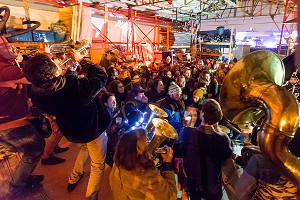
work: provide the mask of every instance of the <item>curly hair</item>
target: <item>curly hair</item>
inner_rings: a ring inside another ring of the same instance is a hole
[[[202,111],[204,115],[204,117],[203,115],[205,123],[208,123],[209,125],[213,125],[220,121],[223,117],[223,114],[220,105],[216,100],[212,99],[207,99],[203,105],[201,112]]]
[[[47,56],[43,54],[38,53],[33,57],[29,58],[26,64],[23,68],[23,72],[28,81],[30,81],[33,85],[37,86],[41,86],[42,85],[49,80],[54,78],[58,68],[54,62]]]
[[[147,138],[146,133],[144,129],[136,129],[128,132],[122,135],[118,143],[114,157],[114,162],[117,166],[125,168],[127,170],[134,170],[138,168],[149,169],[154,168],[155,166],[147,147],[146,138]]]

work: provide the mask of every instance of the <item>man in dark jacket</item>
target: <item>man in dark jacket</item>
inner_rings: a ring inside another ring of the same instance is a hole
[[[190,198],[192,200],[197,200],[203,198],[209,200],[220,200],[222,197],[222,180],[221,169],[222,163],[232,155],[232,149],[230,145],[230,139],[225,133],[217,132],[213,127],[221,120],[223,116],[219,103],[213,99],[208,99],[203,105],[201,112],[200,110],[201,125],[197,128],[187,132],[182,132],[180,136],[183,145],[184,159],[184,165],[188,180],[188,186]]]
[[[84,173],[83,166],[89,155],[91,160],[91,172],[86,194],[87,199],[97,199],[100,188],[105,166],[105,159],[107,136],[103,133],[110,121],[109,115],[97,95],[106,82],[107,76],[103,69],[91,62],[83,59],[81,54],[74,50],[69,52],[71,57],[81,64],[83,77],[78,78],[76,70],[69,68],[64,76],[61,76],[60,67],[56,66],[54,62],[46,56],[42,54],[38,54],[28,61],[24,69],[25,76],[33,83],[33,94],[32,99],[35,105],[47,113],[56,116],[57,123],[63,135],[70,141],[76,143],[82,143],[83,145],[77,157],[73,171],[69,179],[68,192],[72,192],[75,188],[77,183],[82,177]]]

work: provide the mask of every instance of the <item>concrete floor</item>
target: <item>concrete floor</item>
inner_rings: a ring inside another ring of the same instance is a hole
[[[48,166],[39,164],[33,174],[42,174],[45,176],[45,180],[43,182],[43,189],[39,192],[23,197],[17,200],[83,200],[85,196],[86,189],[89,176],[89,160],[85,167],[85,175],[81,181],[78,184],[75,190],[71,193],[67,193],[67,188],[68,178],[71,172],[77,155],[79,151],[79,145],[75,144],[70,144],[70,150],[59,154],[54,154],[57,156],[66,159],[66,162],[58,165]],[[14,156],[7,161],[0,161],[0,200],[4,199],[4,195],[7,193],[8,180],[10,177],[10,173],[9,168],[13,171],[15,167],[18,162],[18,158]],[[107,166],[104,174],[104,178],[99,196],[99,200],[112,200],[112,194],[109,185],[109,176],[111,168]],[[10,164],[10,166],[7,165]]]
[[[64,139],[63,139],[60,145],[61,147],[68,146],[71,148],[67,151],[59,154],[54,155],[58,157],[65,158],[66,162],[56,165],[51,166],[38,164],[33,174],[42,174],[45,176],[45,180],[43,182],[43,189],[35,194],[30,194],[21,198],[17,199],[9,199],[12,200],[84,200],[90,169],[89,160],[85,167],[85,174],[81,181],[78,184],[76,188],[72,193],[68,193],[67,190],[68,178],[73,168],[73,165],[78,154],[80,145],[76,144],[71,144]],[[7,192],[8,185],[8,181],[11,176],[9,175],[14,172],[15,167],[19,161],[18,155],[12,156],[8,161],[0,160],[0,200],[4,200]],[[99,193],[99,200],[113,200],[111,190],[109,184],[109,176],[111,169],[107,164],[106,166],[104,176],[101,189]],[[228,200],[226,193],[224,191],[222,200]]]

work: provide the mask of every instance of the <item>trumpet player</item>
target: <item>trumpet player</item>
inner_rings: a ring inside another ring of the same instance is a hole
[[[71,58],[80,64],[84,73],[84,77],[78,78],[77,71],[68,69],[64,76],[61,75],[61,69],[48,57],[42,54],[38,54],[28,60],[24,70],[25,76],[32,82],[33,90],[32,100],[35,105],[47,113],[56,116],[56,120],[61,132],[69,141],[82,144],[81,148],[76,160],[74,168],[69,178],[67,191],[72,192],[84,175],[83,166],[89,155],[91,162],[91,170],[86,193],[86,199],[98,200],[98,193],[99,193],[105,166],[105,161],[107,137],[103,133],[110,121],[109,116],[107,119],[107,110],[103,108],[97,95],[104,86],[107,80],[107,76],[105,72],[100,66],[95,64],[90,61],[83,59],[83,57],[76,49],[69,52]]]

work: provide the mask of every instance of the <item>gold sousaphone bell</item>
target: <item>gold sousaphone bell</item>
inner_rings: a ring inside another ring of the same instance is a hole
[[[151,154],[154,155],[155,153],[156,148],[158,148],[164,140],[168,138],[171,139],[175,139],[179,136],[178,135],[176,131],[168,122],[163,119],[157,118],[153,118],[152,121],[153,127],[155,127],[155,131],[153,136],[148,146],[148,149]]]
[[[272,162],[279,172],[300,188],[300,159],[291,153],[288,147],[289,143],[293,138],[298,127],[299,119],[299,106],[294,96],[286,89],[282,87],[284,81],[285,67],[280,57],[271,51],[262,50],[253,52],[240,59],[228,73],[223,82],[220,94],[220,103],[225,116],[236,123],[245,124],[258,121],[263,116],[261,128],[258,134],[260,151]]]
[[[164,110],[153,104],[148,104],[148,106],[150,110],[149,115],[145,121],[144,127],[148,135],[148,137],[152,137],[151,136],[154,131],[155,127],[153,125],[152,120],[155,116],[155,118],[159,118],[164,119],[168,117],[167,113]]]

